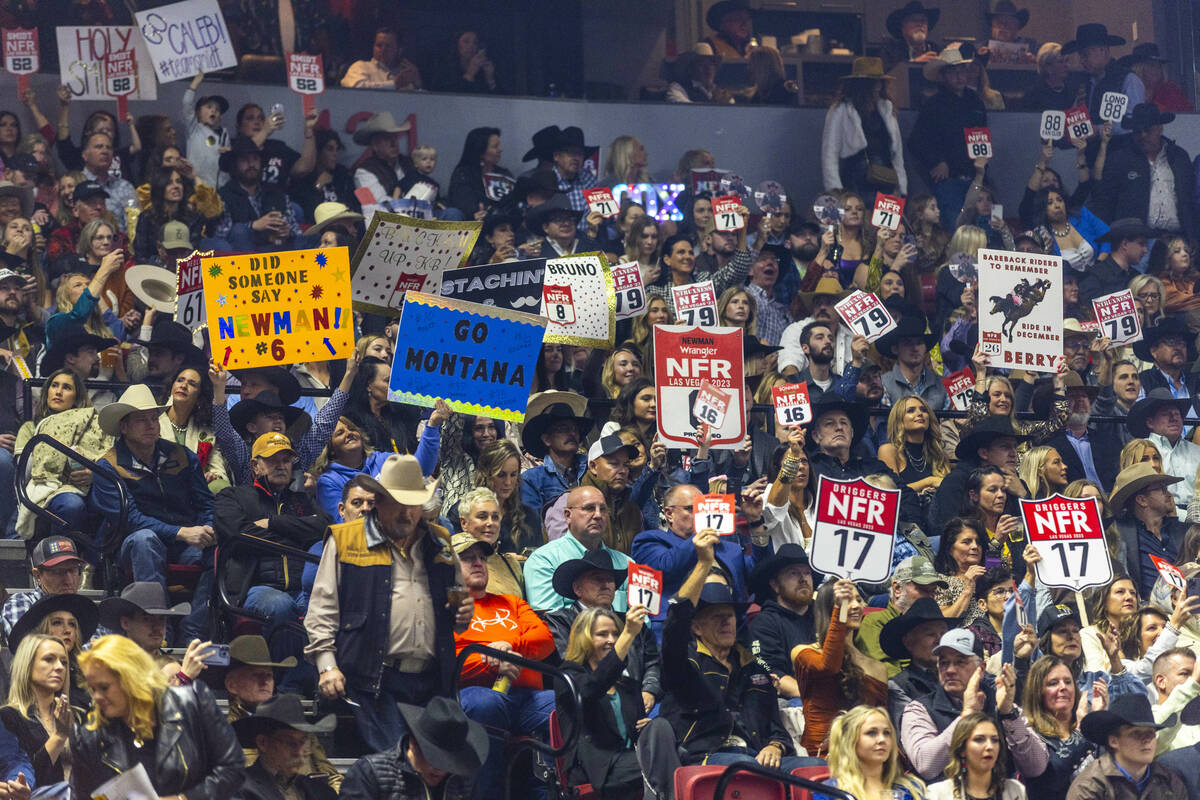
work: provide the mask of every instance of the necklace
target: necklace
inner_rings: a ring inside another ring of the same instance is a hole
[[[1067,236],[1071,233],[1071,226],[1069,222],[1064,230],[1060,231],[1056,229],[1051,226],[1052,231],[1056,238],[1063,238]]]
[[[919,472],[924,472],[927,464],[922,445],[918,443],[909,442],[905,442],[905,455],[907,463]]]

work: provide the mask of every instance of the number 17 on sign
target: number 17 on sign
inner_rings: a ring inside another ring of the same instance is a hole
[[[844,481],[821,476],[818,484],[816,518],[814,523],[810,557],[813,570],[854,581],[883,582],[891,573],[900,498],[900,491],[874,487],[860,478]],[[841,620],[845,622],[846,610],[843,606]]]

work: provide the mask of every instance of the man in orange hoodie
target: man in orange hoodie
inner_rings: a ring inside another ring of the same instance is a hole
[[[532,660],[543,660],[555,651],[552,633],[524,599],[513,595],[491,594],[485,590],[489,580],[487,560],[492,551],[491,545],[465,532],[453,535],[451,545],[460,557],[463,583],[475,602],[474,614],[466,631],[455,634],[456,653],[460,653],[468,644],[482,644]],[[460,678],[460,702],[468,718],[482,724],[491,731],[498,729],[548,739],[549,716],[555,705],[554,692],[542,689],[542,675],[500,660],[471,655],[465,660]],[[486,761],[479,771],[475,785],[485,792],[491,792],[502,785],[505,743],[503,739],[494,739]]]

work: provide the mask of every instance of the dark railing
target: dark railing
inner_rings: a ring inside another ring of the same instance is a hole
[[[830,797],[839,798],[843,800],[856,800],[851,794],[843,790],[822,783],[767,767],[753,761],[748,761],[729,765],[718,780],[714,791],[713,800],[724,800],[730,784],[737,772],[748,772],[768,779],[777,781],[785,785],[798,787]]]
[[[530,660],[511,652],[497,650],[481,644],[468,644],[457,657],[454,673],[453,693],[457,698],[459,688],[458,684],[466,658],[474,654],[508,662],[562,682],[568,689],[565,695],[560,695],[558,699],[566,698],[570,708],[559,708],[560,715],[568,715],[576,723],[571,725],[561,747],[557,748],[528,735],[523,735],[512,741],[513,749],[518,752],[524,749],[539,752],[553,760],[569,752],[576,742],[581,727],[582,715],[578,691],[571,677],[562,670],[544,663]],[[510,797],[513,767],[518,759],[511,758],[507,761],[504,797]]]
[[[238,605],[230,595],[225,579],[225,568],[230,560],[246,550],[293,558],[310,563],[320,563],[320,556],[292,546],[271,541],[247,533],[240,533],[227,539],[219,544],[213,579],[214,587],[212,598],[215,625],[226,616],[243,617],[266,623],[267,617],[259,612]],[[224,638],[229,631],[219,629],[213,634]]]

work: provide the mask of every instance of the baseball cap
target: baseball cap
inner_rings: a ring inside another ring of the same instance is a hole
[[[971,630],[960,628],[955,628],[947,631],[941,638],[938,644],[933,650],[934,655],[943,648],[951,650],[965,656],[976,656],[983,659],[983,649],[982,644]]]
[[[262,434],[256,439],[252,448],[252,458],[267,458],[284,451],[291,451],[295,456],[295,451],[288,437],[282,433],[276,432]]]
[[[636,458],[638,454],[637,448],[632,445],[625,444],[617,434],[612,434],[602,437],[592,444],[588,451],[587,460],[591,462],[601,457],[612,455],[621,450],[625,450],[630,459]]]
[[[467,532],[461,532],[453,535],[451,539],[451,545],[455,552],[460,554],[474,546],[478,545],[483,547],[486,554],[489,555],[493,552],[493,548],[487,541],[479,539]]]
[[[79,554],[75,543],[71,538],[63,536],[51,536],[40,541],[34,546],[31,556],[33,567],[37,568],[52,567],[72,561],[81,563],[85,562]]]
[[[1072,619],[1079,625],[1080,619],[1077,609],[1073,604],[1062,604],[1052,605],[1044,609],[1040,614],[1037,621],[1037,633],[1039,637],[1043,636],[1063,620]]]
[[[19,280],[22,284],[26,281],[26,276],[7,268],[0,268],[0,282],[11,279]]]
[[[98,182],[91,180],[87,180],[76,185],[72,195],[72,200],[75,202],[83,201],[97,197],[109,198],[109,193]]]
[[[187,225],[179,221],[171,221],[163,224],[160,234],[162,247],[167,250],[181,249],[195,250],[191,239],[191,234]]]
[[[893,574],[893,581],[897,583],[906,583],[910,582],[925,586],[938,584],[948,586],[946,579],[936,571],[931,562],[925,556],[915,555],[902,560],[898,565]]]

